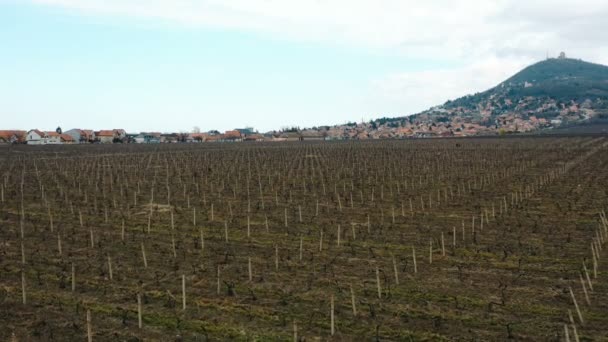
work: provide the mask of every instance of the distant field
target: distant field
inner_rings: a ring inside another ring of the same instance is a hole
[[[498,341],[511,339],[527,341],[559,341],[574,340],[608,340],[608,266],[604,249],[608,238],[608,137],[577,137],[453,139],[360,142],[57,146],[0,146],[0,340],[35,341],[85,340],[89,334],[93,341],[319,340],[398,341]]]

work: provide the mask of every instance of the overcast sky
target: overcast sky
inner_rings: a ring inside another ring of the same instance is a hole
[[[146,131],[188,131],[197,126],[204,130],[252,126],[262,131],[295,125],[306,127],[412,114],[457,97],[492,87],[527,65],[563,51],[571,57],[608,65],[608,0],[551,1],[477,0],[434,0],[418,1],[394,0],[0,0],[0,129],[53,129],[59,125],[64,128],[124,128],[131,132]]]

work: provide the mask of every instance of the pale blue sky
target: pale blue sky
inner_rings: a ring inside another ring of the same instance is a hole
[[[266,8],[268,1],[255,8],[245,2],[235,1],[235,9],[213,4],[214,17],[209,18],[197,0],[168,1],[152,0],[142,10],[137,1],[57,0],[15,1],[0,0],[0,129],[53,129],[59,125],[64,128],[124,128],[130,131],[188,131],[197,126],[204,130],[252,126],[262,131],[293,125],[310,126],[341,123],[379,117],[411,114],[454,97],[491,86],[544,52],[511,53],[512,46],[477,48],[474,39],[487,46],[488,38],[469,32],[451,38],[449,26],[429,31],[418,25],[400,27],[400,19],[382,26],[380,22],[392,20],[390,14],[379,11],[375,20],[363,21],[366,7],[356,8],[363,14],[344,17],[321,12],[332,8],[312,8],[309,16],[303,7],[296,17],[279,6]],[[585,53],[592,58],[598,51],[590,50]],[[489,7],[488,16],[498,11]],[[475,22],[482,27],[487,23]]]

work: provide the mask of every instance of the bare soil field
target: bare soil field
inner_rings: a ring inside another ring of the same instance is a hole
[[[354,142],[51,146],[0,146],[0,341],[205,341],[212,340],[265,341],[505,341],[608,341],[608,264],[607,255],[608,227],[608,137],[540,137]]]

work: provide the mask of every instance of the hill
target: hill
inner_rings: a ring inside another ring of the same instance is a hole
[[[604,99],[608,99],[608,66],[586,62],[574,59],[562,58],[558,59],[550,59],[536,63],[524,69],[492,89],[470,96],[466,96],[453,101],[449,101],[444,105],[451,107],[475,104],[488,100],[497,96],[508,98],[513,102],[529,96],[550,98],[562,102]]]
[[[419,136],[458,136],[502,134],[554,129],[565,126],[570,127],[580,124],[587,124],[608,119],[608,66],[583,61],[560,56],[560,58],[547,59],[529,66],[489,90],[448,101],[443,104],[414,115],[402,117],[376,119],[368,123],[343,125],[342,131],[335,134],[343,137],[372,138]]]

